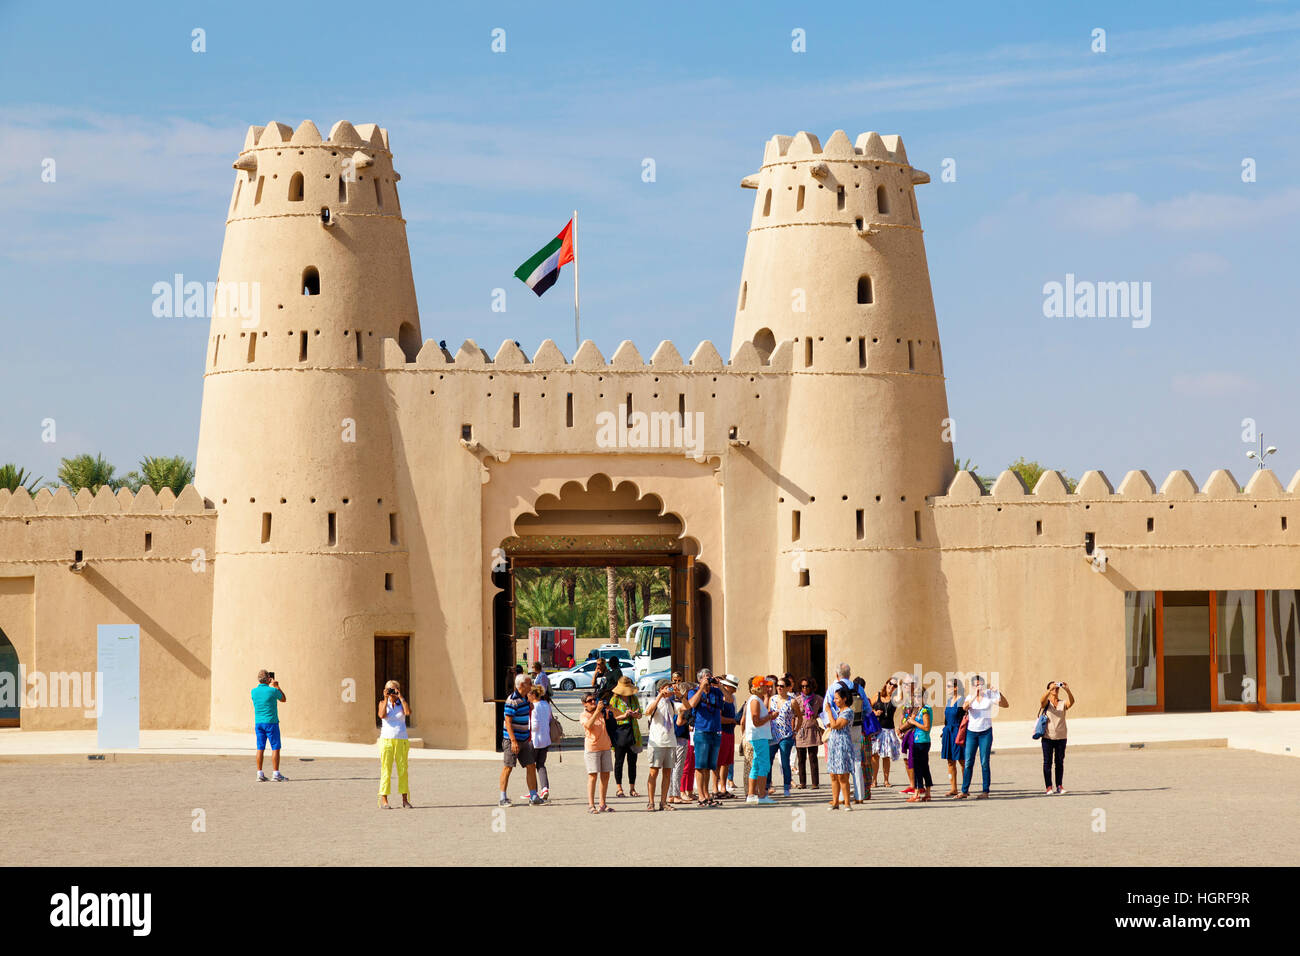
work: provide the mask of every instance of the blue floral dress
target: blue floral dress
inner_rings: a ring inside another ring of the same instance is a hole
[[[828,753],[828,774],[847,774],[852,772],[854,760],[854,754],[848,725],[842,728],[830,730],[827,737]],[[830,712],[833,717],[838,718],[839,714],[832,703]]]

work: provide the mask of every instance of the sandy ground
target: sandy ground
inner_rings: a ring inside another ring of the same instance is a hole
[[[1290,758],[1221,749],[1117,752],[1083,751],[1066,757],[1068,794],[1046,798],[1041,791],[1041,757],[1025,752],[994,754],[994,799],[907,805],[898,794],[904,774],[894,774],[895,787],[850,814],[824,810],[827,790],[796,792],[775,807],[746,807],[736,801],[721,808],[645,813],[643,800],[613,800],[616,812],[595,817],[585,812],[585,776],[579,751],[551,760],[552,805],[496,808],[498,766],[472,761],[420,761],[411,764],[411,787],[417,810],[377,810],[378,761],[285,758],[287,783],[258,783],[250,759],[229,757],[47,758],[0,761],[0,865],[198,865],[278,862],[307,865],[363,865],[384,861],[415,864],[606,863],[616,848],[623,862],[739,862],[747,846],[798,851],[824,861],[840,850],[848,863],[870,846],[872,856],[938,865],[975,855],[994,864],[1282,865],[1300,859],[1300,762]],[[523,790],[523,775],[517,770],[509,788],[513,799]],[[946,790],[946,768],[936,761],[937,790]]]

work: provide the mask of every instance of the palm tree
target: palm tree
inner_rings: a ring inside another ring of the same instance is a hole
[[[41,482],[42,478],[32,478],[26,470],[11,463],[0,465],[0,488],[5,488],[12,492],[21,487],[26,489],[29,493],[33,493]]]
[[[606,568],[606,585],[609,641],[613,643],[618,641],[617,622],[616,576],[615,570],[612,566]]]
[[[194,465],[182,455],[170,457],[144,457],[140,463],[140,470],[130,472],[123,481],[133,492],[137,492],[147,483],[156,493],[168,487],[177,495],[194,479]]]
[[[92,458],[89,453],[62,459],[58,472],[58,480],[74,494],[83,488],[88,488],[92,494],[97,494],[101,487],[106,486],[115,491],[124,485],[123,479],[114,479],[115,467],[98,454]]]

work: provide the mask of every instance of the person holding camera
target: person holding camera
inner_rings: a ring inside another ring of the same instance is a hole
[[[584,745],[584,759],[588,777],[587,790],[589,813],[613,812],[606,802],[609,778],[613,768],[612,745],[606,725],[609,709],[607,704],[599,700],[594,693],[588,693],[583,698],[584,713],[579,718],[585,734]],[[598,808],[595,802],[597,776],[600,784],[600,803]]]
[[[676,810],[669,802],[670,779],[676,766],[677,752],[676,723],[680,706],[677,702],[673,685],[668,679],[657,681],[655,698],[647,711],[649,723],[650,767],[648,777],[648,799],[647,810]],[[660,795],[658,808],[654,802],[656,781],[659,781]]]
[[[273,673],[263,669],[258,672],[258,684],[252,690],[250,695],[254,705],[255,723],[257,782],[266,782],[267,778],[263,771],[263,751],[269,743],[272,754],[273,781],[282,782],[287,779],[279,771],[281,740],[277,704],[288,701]]]
[[[971,692],[963,703],[968,719],[965,743],[963,781],[961,792],[953,799],[964,799],[968,797],[972,780],[975,755],[979,753],[981,768],[982,791],[976,799],[988,799],[991,781],[989,757],[992,743],[992,721],[996,708],[1009,706],[1007,699],[996,689],[985,687],[984,679],[976,674],[971,681]]]
[[[380,809],[391,809],[388,798],[391,793],[391,778],[394,765],[397,771],[399,792],[402,797],[403,808],[413,808],[409,798],[408,772],[409,744],[407,721],[410,715],[410,706],[402,695],[399,682],[389,679],[384,688],[384,695],[378,706],[378,715],[381,721],[380,749],[381,769],[379,796]]]
[[[1063,767],[1067,736],[1066,711],[1075,704],[1075,699],[1067,683],[1063,681],[1048,682],[1046,692],[1040,701],[1040,706],[1047,716],[1045,733],[1041,739],[1043,754],[1043,770],[1046,795],[1063,794]],[[1053,791],[1051,770],[1054,762],[1055,770],[1055,790]],[[1067,702],[1061,703],[1060,696],[1062,689],[1068,697]]]
[[[709,773],[716,770],[721,746],[722,729],[721,720],[724,698],[718,682],[709,668],[701,668],[697,674],[698,686],[687,703],[695,714],[695,728],[693,740],[699,807],[718,807],[722,804],[709,790]]]

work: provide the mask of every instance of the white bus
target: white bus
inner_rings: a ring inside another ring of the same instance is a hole
[[[670,667],[671,645],[671,613],[649,615],[627,628],[626,636],[633,648],[633,668],[634,680],[638,680],[651,671],[666,670]]]

